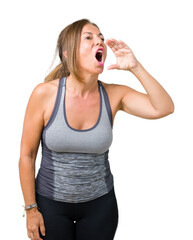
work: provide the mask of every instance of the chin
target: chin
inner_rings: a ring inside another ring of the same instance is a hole
[[[97,71],[99,74],[103,72],[104,68],[104,65],[99,67],[98,66]]]
[[[97,73],[99,74],[102,74],[103,70],[102,68],[100,71],[99,69]]]
[[[80,70],[85,73],[87,73],[93,75],[97,75],[102,73],[104,69],[104,65],[102,66],[96,66],[93,68],[87,68],[89,67],[85,68],[81,68]]]
[[[104,69],[103,68],[99,68],[92,71],[87,70],[89,71],[86,71],[86,72],[92,75],[98,75],[102,73]]]

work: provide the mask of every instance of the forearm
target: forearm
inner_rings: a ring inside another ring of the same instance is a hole
[[[19,161],[19,167],[20,181],[24,199],[25,203],[25,205],[30,205],[36,202],[35,193],[35,167],[34,160],[29,157],[25,156],[26,157],[21,157]]]
[[[151,76],[140,63],[138,63],[136,68],[131,69],[130,71],[135,75],[142,85],[146,91],[153,106],[156,110],[162,113],[173,112],[174,110],[174,104],[171,98],[162,86],[158,83],[156,79]]]

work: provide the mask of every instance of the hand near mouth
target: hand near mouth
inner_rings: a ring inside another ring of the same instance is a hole
[[[122,41],[121,40],[119,41],[111,38],[111,39],[106,40],[106,43],[111,49],[114,53],[116,57],[116,64],[114,64],[110,65],[107,69],[109,70],[113,69],[124,70],[128,70],[130,71],[138,65],[138,61],[130,48]]]

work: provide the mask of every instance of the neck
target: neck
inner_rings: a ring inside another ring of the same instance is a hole
[[[87,98],[88,95],[97,91],[98,91],[98,82],[97,84],[98,79],[98,75],[92,76],[88,76],[83,78],[84,80],[84,82],[81,82],[74,77],[75,76],[69,75],[66,80],[67,84],[67,89],[74,94],[83,98]]]

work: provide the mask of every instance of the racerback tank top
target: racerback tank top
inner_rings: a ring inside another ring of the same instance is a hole
[[[36,179],[36,192],[41,195],[58,201],[73,203],[86,202],[97,198],[109,192],[113,187],[114,183],[108,159],[109,147],[111,146],[113,137],[112,114],[108,96],[106,91],[100,80],[97,81],[100,95],[100,109],[98,119],[94,126],[88,129],[80,130],[72,128],[69,124],[66,115],[65,103],[66,81],[66,77],[59,79],[58,89],[54,108],[47,124],[43,127],[41,140],[42,154],[41,164]]]

